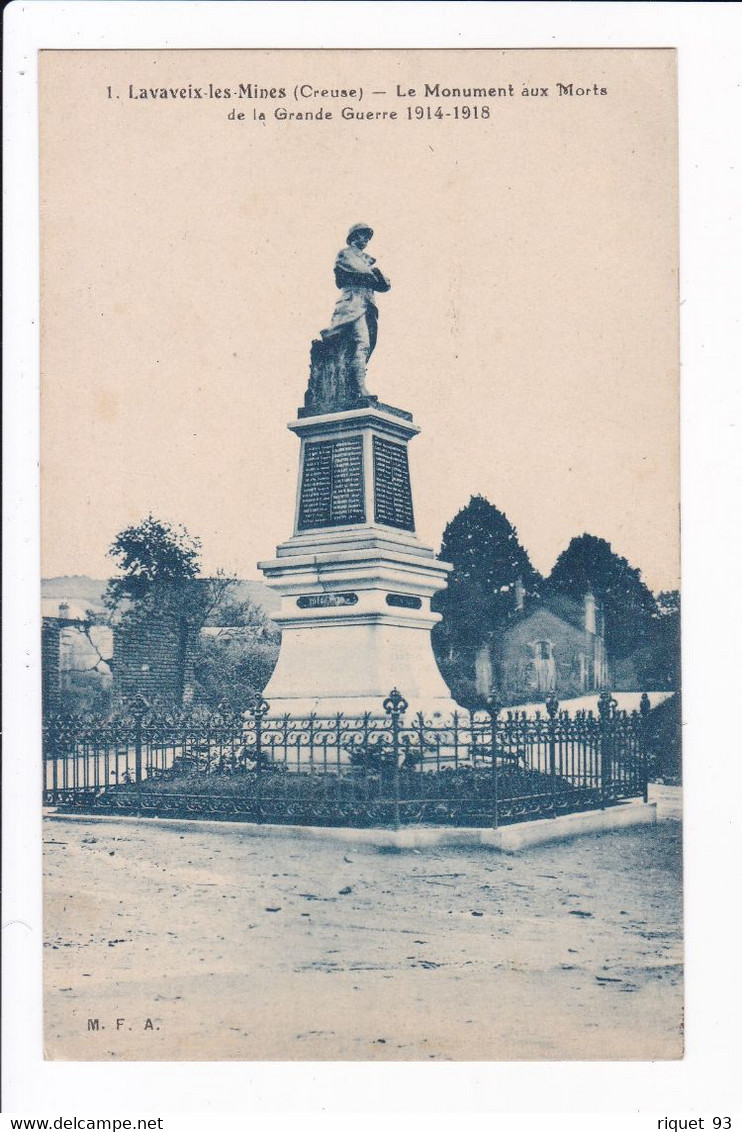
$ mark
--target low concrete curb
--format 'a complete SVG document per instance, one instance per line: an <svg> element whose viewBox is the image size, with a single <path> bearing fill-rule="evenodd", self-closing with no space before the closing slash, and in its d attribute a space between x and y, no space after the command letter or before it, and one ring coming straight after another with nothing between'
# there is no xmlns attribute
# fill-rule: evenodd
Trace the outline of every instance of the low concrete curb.
<svg viewBox="0 0 742 1132"><path fill-rule="evenodd" d="M246 837L279 837L310 841L333 841L348 845L361 845L388 851L421 850L442 847L487 848L510 854L540 844L571 840L577 837L655 823L657 819L657 804L633 801L603 810L589 811L510 825L498 828L406 827L399 830L338 828L247 823L242 822L139 817L110 814L68 814L49 809L43 813L46 819L91 824L110 822L126 825L155 825L178 832L196 832L200 831L236 833Z"/></svg>
<svg viewBox="0 0 742 1132"><path fill-rule="evenodd" d="M498 829L481 831L488 839L481 842L506 853L511 853L537 845L570 840L582 836L638 826L655 824L657 820L657 804L638 801L623 804L603 810L585 812L560 816L554 819L545 819L505 826Z"/></svg>

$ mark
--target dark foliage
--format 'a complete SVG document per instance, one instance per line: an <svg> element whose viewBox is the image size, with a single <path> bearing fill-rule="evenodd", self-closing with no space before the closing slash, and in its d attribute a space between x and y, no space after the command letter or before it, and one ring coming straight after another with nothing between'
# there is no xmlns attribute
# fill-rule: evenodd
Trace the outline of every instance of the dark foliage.
<svg viewBox="0 0 742 1132"><path fill-rule="evenodd" d="M650 711L646 721L646 738L649 763L649 774L651 779L660 780L674 784L680 783L682 779L682 702L680 693L677 693Z"/></svg>
<svg viewBox="0 0 742 1132"><path fill-rule="evenodd" d="M681 686L681 625L680 596L677 590L660 592L657 599L657 614L653 621L649 648L637 657L637 676L640 686L666 690L679 690Z"/></svg>
<svg viewBox="0 0 742 1132"><path fill-rule="evenodd" d="M151 516L119 533L107 553L116 560L123 575L110 580L103 597L112 619L120 629L144 641L172 640L178 663L179 676L176 687L176 701L180 701L190 680L196 700L214 707L222 703L235 707L245 703L265 686L275 664L279 638L275 629L255 603L235 597L236 580L219 571L214 577L199 577L201 542L184 528ZM205 638L201 632L208 625L220 630Z"/></svg>
<svg viewBox="0 0 742 1132"><path fill-rule="evenodd" d="M216 636L199 638L193 664L197 702L213 707L226 705L235 710L243 708L263 691L273 671L278 657L279 644L276 632L237 627Z"/></svg>
<svg viewBox="0 0 742 1132"><path fill-rule="evenodd" d="M476 685L470 674L473 669L473 650L466 650L457 653L452 660L446 655L437 657L438 667L456 703L469 711L478 711L486 708L485 700L481 693L477 690Z"/></svg>
<svg viewBox="0 0 742 1132"><path fill-rule="evenodd" d="M190 536L184 527L177 528L167 522L157 519L151 514L138 524L126 528L117 535L107 553L117 564L123 576L109 580L104 597L107 608L114 610L123 602L138 603L146 602L154 595L176 594L190 590L190 584L199 574L201 541Z"/></svg>
<svg viewBox="0 0 742 1132"><path fill-rule="evenodd" d="M434 634L439 656L445 656L447 651L480 644L505 623L514 606L514 590L519 578L526 593L537 593L541 579L519 541L516 530L504 514L482 496L473 496L468 503L445 528L440 553L442 560L453 563L447 589L437 596L434 603L436 609L443 614L443 621Z"/></svg>
<svg viewBox="0 0 742 1132"><path fill-rule="evenodd" d="M566 550L560 554L546 582L545 591L564 594L576 600L582 600L587 592L592 592L602 607L605 618L605 636L609 656L619 660L650 643L657 606L654 596L642 580L640 571L614 552L607 541L588 534L584 534L572 540Z"/></svg>
<svg viewBox="0 0 742 1132"><path fill-rule="evenodd" d="M490 826L493 816L492 772L487 768L454 767L431 773L400 769L398 781L398 803L394 797L392 768L377 765L374 759L343 774L317 774L286 771L279 765L257 772L249 760L242 758L234 765L212 765L212 773L172 771L146 783L140 793L133 784L117 786L96 799L96 808L109 808L118 813L152 812L161 816L321 825L335 827L391 826L397 805L401 824ZM554 779L538 771L515 767L502 770L498 777L498 794L507 822L521 818L520 802L549 799L557 793L563 813L593 807L596 801L563 779ZM78 802L60 806L61 810L80 808ZM516 803L509 814L508 803Z"/></svg>

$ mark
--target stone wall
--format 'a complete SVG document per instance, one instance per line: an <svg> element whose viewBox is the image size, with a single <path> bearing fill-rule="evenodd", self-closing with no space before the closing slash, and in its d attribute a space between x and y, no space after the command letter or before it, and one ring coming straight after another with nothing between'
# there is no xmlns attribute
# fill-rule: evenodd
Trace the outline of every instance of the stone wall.
<svg viewBox="0 0 742 1132"><path fill-rule="evenodd" d="M42 712L44 716L60 711L61 676L60 669L60 645L61 627L58 618L46 618L42 619L41 648L42 682Z"/></svg>
<svg viewBox="0 0 742 1132"><path fill-rule="evenodd" d="M164 618L122 625L116 628L114 636L114 693L117 700L126 699L141 693L149 700L159 699L174 703L182 703L192 695L192 676L193 650L189 627L174 618Z"/></svg>

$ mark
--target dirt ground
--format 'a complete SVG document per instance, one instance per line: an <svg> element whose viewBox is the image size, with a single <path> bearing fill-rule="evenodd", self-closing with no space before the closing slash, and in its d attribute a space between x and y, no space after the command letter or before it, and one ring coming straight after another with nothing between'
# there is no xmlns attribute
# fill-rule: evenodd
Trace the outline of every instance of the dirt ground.
<svg viewBox="0 0 742 1132"><path fill-rule="evenodd" d="M487 850L444 849L399 853L201 829L187 834L152 821L133 824L52 820L44 822L45 896L46 1056L77 1060L343 1060L664 1059L682 1056L681 830L678 805L668 798L659 824L525 851L510 858Z"/></svg>

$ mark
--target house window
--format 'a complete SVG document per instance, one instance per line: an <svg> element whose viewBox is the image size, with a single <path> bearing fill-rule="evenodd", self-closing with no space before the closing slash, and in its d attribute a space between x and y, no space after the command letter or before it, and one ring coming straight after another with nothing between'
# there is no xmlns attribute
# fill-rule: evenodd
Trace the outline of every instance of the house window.
<svg viewBox="0 0 742 1132"><path fill-rule="evenodd" d="M536 641L534 645L534 649L537 659L546 660L550 660L552 657L552 643L547 640Z"/></svg>

